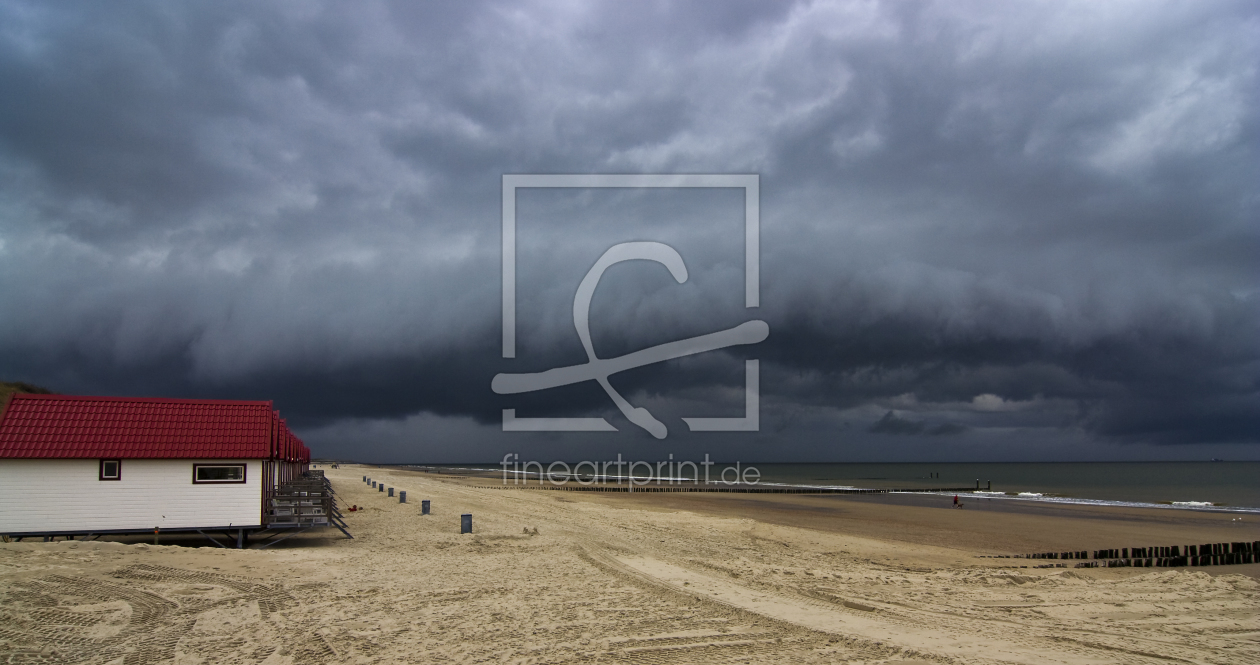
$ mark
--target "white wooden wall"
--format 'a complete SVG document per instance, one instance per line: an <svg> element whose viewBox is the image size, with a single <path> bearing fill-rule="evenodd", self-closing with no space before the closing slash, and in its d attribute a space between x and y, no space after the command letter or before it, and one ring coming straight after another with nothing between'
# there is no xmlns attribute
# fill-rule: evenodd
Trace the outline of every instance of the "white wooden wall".
<svg viewBox="0 0 1260 665"><path fill-rule="evenodd" d="M263 473L261 460L122 460L120 481L99 481L99 459L0 459L0 533L134 529L237 526L259 526L261 520ZM246 484L192 484L193 463L247 463Z"/></svg>

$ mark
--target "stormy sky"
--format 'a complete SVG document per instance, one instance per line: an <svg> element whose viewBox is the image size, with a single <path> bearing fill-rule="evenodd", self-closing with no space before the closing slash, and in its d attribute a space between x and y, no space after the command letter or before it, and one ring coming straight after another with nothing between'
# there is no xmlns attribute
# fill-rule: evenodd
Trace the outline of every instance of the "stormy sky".
<svg viewBox="0 0 1260 665"><path fill-rule="evenodd" d="M0 379L32 382L62 393L270 399L317 454L383 462L494 461L510 451L534 459L691 458L797 461L1260 459L1260 8L1253 2L882 2L0 3ZM589 322L595 352L606 358L760 319L770 324L767 341L626 371L611 378L618 392L668 425L664 441L628 422L594 381L523 395L495 395L491 377L586 362L571 316L576 286L605 249L630 240L668 243L685 260L689 279L679 285L662 265L641 261L613 266L594 295ZM530 189L517 193L517 358L501 357L501 190L503 174L757 174L760 187L760 308L744 307L744 193L733 189ZM760 432L691 433L679 418L742 416L745 358L760 360ZM503 433L502 409L539 417L606 417L618 433Z"/></svg>

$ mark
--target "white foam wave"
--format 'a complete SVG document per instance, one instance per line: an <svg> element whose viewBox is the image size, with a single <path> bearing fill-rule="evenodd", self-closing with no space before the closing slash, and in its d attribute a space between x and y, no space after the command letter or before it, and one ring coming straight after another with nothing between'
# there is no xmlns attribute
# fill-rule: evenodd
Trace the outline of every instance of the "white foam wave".
<svg viewBox="0 0 1260 665"><path fill-rule="evenodd" d="M1182 502L1154 503L1131 501L1105 500L1065 497L1045 496L1039 493L1029 492L1022 492L1017 495L1009 495L997 492L973 492L966 495L992 500L1028 501L1032 502L1107 507L1149 508L1183 510L1196 510L1242 514L1260 514L1260 507L1244 507L1222 506L1209 502ZM943 496L953 496L954 492L927 492L923 494Z"/></svg>
<svg viewBox="0 0 1260 665"><path fill-rule="evenodd" d="M757 485L762 486L787 487L791 488L812 489L843 490L853 490L862 489L853 486L841 485L814 485L794 483L780 483L764 481L760 481Z"/></svg>

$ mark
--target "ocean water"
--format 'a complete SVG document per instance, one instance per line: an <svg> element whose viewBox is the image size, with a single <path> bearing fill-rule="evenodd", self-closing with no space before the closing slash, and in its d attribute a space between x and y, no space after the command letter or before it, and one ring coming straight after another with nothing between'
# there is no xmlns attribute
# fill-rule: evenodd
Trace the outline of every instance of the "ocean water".
<svg viewBox="0 0 1260 665"><path fill-rule="evenodd" d="M742 466L755 466L761 475L760 486L926 490L942 488L973 489L977 483L993 499L1075 504L1150 507L1189 510L1205 510L1260 514L1260 462L1072 462L1064 463L812 463L806 464L746 463ZM459 472L501 473L495 464L441 465L443 469ZM730 464L718 462L710 469L713 479ZM537 472L521 475L537 483ZM660 480L667 483L671 476L664 474Z"/></svg>
<svg viewBox="0 0 1260 665"><path fill-rule="evenodd" d="M1223 509L1242 512L1260 512L1260 462L1110 462L1106 463L957 463L754 464L762 474L761 482L797 486L921 489L939 487L974 487L978 479L983 490L991 480L994 497L1066 503L1096 503L1106 505L1153 505L1191 509Z"/></svg>

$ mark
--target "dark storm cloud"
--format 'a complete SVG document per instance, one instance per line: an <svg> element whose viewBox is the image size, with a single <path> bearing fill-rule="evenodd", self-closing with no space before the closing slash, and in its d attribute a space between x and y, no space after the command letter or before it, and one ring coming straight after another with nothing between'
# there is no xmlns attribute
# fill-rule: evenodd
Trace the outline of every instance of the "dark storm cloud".
<svg viewBox="0 0 1260 665"><path fill-rule="evenodd" d="M869 431L874 433L889 434L919 434L923 432L925 425L921 422L913 421L897 417L892 411L889 411L878 421L870 427Z"/></svg>
<svg viewBox="0 0 1260 665"><path fill-rule="evenodd" d="M912 435L926 434L932 436L943 436L957 434L966 430L965 426L952 423L942 423L930 426L924 422L901 418L895 415L893 411L888 411L880 420L870 427L868 431L879 434Z"/></svg>
<svg viewBox="0 0 1260 665"><path fill-rule="evenodd" d="M613 381L632 400L668 416L739 411L743 356L762 361L762 443L791 457L830 457L834 435L964 446L1015 435L1078 454L1081 443L1256 444L1260 430L1260 213L1257 126L1260 17L1251 3L612 3L108 4L0 3L0 374L67 392L273 398L290 420L327 446L363 433L357 455L381 457L421 431L481 441L473 458L507 444L496 430L500 411L605 415L639 438L591 385L507 400L488 391L492 375L583 362L571 320L573 289L597 256L614 242L655 239L680 248L692 278L679 286L658 266L620 266L602 282L590 316L597 349L605 357L763 317L771 326L770 340L752 349L627 372ZM722 195L520 194L519 360L499 358L499 186L502 173L712 172L761 174L762 308L743 310L737 200Z"/></svg>

